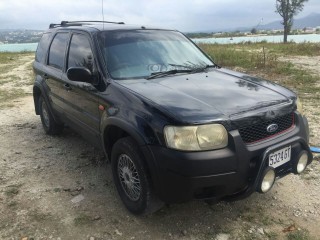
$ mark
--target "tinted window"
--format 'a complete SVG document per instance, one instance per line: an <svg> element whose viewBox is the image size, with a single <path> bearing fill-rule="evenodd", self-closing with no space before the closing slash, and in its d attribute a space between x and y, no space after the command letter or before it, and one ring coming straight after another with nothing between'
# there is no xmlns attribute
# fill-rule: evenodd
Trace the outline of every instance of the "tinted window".
<svg viewBox="0 0 320 240"><path fill-rule="evenodd" d="M37 47L36 55L35 60L39 62L42 62L45 56L46 51L49 44L49 41L51 33L44 33Z"/></svg>
<svg viewBox="0 0 320 240"><path fill-rule="evenodd" d="M78 34L74 34L72 37L70 47L68 61L68 68L73 67L84 67L88 69L92 72L93 72L93 56L89 40L86 36Z"/></svg>
<svg viewBox="0 0 320 240"><path fill-rule="evenodd" d="M68 33L58 33L53 40L53 41L50 47L49 55L49 59L48 63L49 65L59 69L63 69L65 53L67 43L68 39Z"/></svg>

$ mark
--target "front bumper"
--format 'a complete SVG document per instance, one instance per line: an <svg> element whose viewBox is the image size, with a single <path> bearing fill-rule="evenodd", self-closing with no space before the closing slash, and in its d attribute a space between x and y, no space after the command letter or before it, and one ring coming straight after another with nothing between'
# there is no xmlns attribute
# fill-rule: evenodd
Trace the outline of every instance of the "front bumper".
<svg viewBox="0 0 320 240"><path fill-rule="evenodd" d="M149 165L155 190L160 199L167 203L172 203L181 202L193 199L240 199L248 196L256 190L261 174L268 165L268 157L270 153L291 145L291 160L288 162L276 168L276 176L279 178L293 172L294 166L301 151L307 151L308 155L308 165L312 160L312 155L307 143L308 135L308 128L307 121L301 115L297 114L296 119L297 119L296 126L291 131L259 143L247 145L243 142L237 130L229 131L229 144L228 148L218 150L201 152L183 152L159 146L150 146L143 148L145 154L147 159L154 159Z"/></svg>

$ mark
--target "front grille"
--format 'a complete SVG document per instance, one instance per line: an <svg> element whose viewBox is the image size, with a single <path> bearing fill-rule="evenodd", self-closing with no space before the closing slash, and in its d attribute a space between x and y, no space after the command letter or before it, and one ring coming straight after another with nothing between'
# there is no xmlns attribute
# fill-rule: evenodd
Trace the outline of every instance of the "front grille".
<svg viewBox="0 0 320 240"><path fill-rule="evenodd" d="M294 126L294 115L295 114L291 113L281 117L271 120L256 124L246 127L239 129L239 131L240 135L245 143L250 144L270 138L276 135L278 135L288 130ZM271 125L272 124L277 124L278 126L277 130L271 133L267 131L267 127Z"/></svg>

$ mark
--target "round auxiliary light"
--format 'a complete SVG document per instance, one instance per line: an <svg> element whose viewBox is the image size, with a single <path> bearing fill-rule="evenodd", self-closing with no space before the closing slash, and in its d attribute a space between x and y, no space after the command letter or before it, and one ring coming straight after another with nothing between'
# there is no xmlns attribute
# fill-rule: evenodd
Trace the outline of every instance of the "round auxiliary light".
<svg viewBox="0 0 320 240"><path fill-rule="evenodd" d="M275 181L276 176L275 172L273 168L266 168L262 175L261 179L260 184L258 187L258 191L262 193L265 193L269 191L272 187Z"/></svg>
<svg viewBox="0 0 320 240"><path fill-rule="evenodd" d="M306 151L302 151L304 152L301 152L296 165L295 170L296 173L299 174L301 173L306 169L308 161L308 155Z"/></svg>

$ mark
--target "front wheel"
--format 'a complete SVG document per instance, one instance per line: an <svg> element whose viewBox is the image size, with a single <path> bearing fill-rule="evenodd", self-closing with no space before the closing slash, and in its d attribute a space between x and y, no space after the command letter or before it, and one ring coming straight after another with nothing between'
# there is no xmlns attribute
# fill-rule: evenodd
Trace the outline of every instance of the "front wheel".
<svg viewBox="0 0 320 240"><path fill-rule="evenodd" d="M163 203L154 195L150 177L143 160L143 156L139 149L139 147L131 137L126 137L118 140L113 147L112 152L111 161L113 177L116 187L122 201L129 211L135 214L149 214L158 210L162 207Z"/></svg>
<svg viewBox="0 0 320 240"><path fill-rule="evenodd" d="M63 125L56 122L50 111L46 102L42 96L40 96L39 99L39 104L40 116L43 127L46 133L50 135L55 135L61 133L63 129Z"/></svg>

